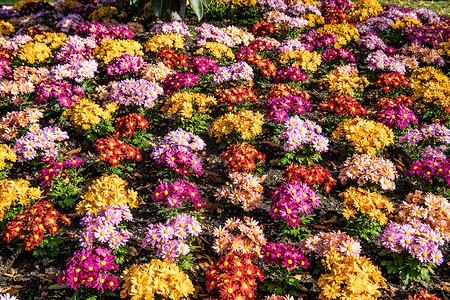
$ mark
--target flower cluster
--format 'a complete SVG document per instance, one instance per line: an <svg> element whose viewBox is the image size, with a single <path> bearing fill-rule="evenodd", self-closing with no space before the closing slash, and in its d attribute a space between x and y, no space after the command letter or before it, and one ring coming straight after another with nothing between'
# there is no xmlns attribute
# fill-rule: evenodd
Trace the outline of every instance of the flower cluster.
<svg viewBox="0 0 450 300"><path fill-rule="evenodd" d="M156 247L156 256L166 261L175 262L180 255L186 255L190 252L189 239L200 234L202 231L201 225L193 216L183 213L166 221L165 223L151 224L147 227L147 231L142 242L142 248L149 246Z"/></svg>
<svg viewBox="0 0 450 300"><path fill-rule="evenodd" d="M384 125L371 120L367 120L357 117L353 119L345 119L343 122L339 123L337 129L332 133L333 138L337 138L344 137L353 147L356 152L362 153L366 152L373 155L376 155L377 150L384 150L385 147L393 143L394 135L391 129Z"/></svg>
<svg viewBox="0 0 450 300"><path fill-rule="evenodd" d="M111 61L116 57L119 57L125 54L142 56L144 55L141 44L139 42L132 39L121 39L109 38L105 38L100 40L98 47L94 49L94 54L98 59L103 61L104 64L108 64Z"/></svg>
<svg viewBox="0 0 450 300"><path fill-rule="evenodd" d="M206 119L209 119L209 115L210 111L209 107L216 104L216 98L200 93L177 92L165 101L164 105L160 111L167 112L170 116L174 116L183 127L187 127L193 131L197 130L202 131L203 127L206 127Z"/></svg>
<svg viewBox="0 0 450 300"><path fill-rule="evenodd" d="M264 122L263 115L259 112L255 112L251 110L242 110L235 113L228 113L218 118L212 125L211 134L217 138L219 143L223 139L230 141L237 140L237 141L248 140L252 140L258 135L262 133L262 126Z"/></svg>
<svg viewBox="0 0 450 300"><path fill-rule="evenodd" d="M175 22L155 23L149 31L159 34L178 33L185 37L192 37L192 35L190 34L188 25L185 22L181 21L173 21Z"/></svg>
<svg viewBox="0 0 450 300"><path fill-rule="evenodd" d="M113 113L120 109L116 103L112 103L108 104L103 108L94 102L83 97L80 101L73 103L71 107L62 113L62 117L68 119L72 124L80 129L85 130L89 130L92 126L100 124L104 120L111 120Z"/></svg>
<svg viewBox="0 0 450 300"><path fill-rule="evenodd" d="M450 139L450 129L443 125L433 123L431 124L423 124L420 129L415 129L407 131L404 135L400 137L399 142L402 143L407 143L411 146L416 146L420 141L427 142L435 143L438 141L442 143L449 143Z"/></svg>
<svg viewBox="0 0 450 300"><path fill-rule="evenodd" d="M177 130L169 132L159 146L154 147L150 156L157 162L159 168L166 168L175 171L176 174L183 175L195 174L199 175L203 174L201 159L194 151L202 151L206 145L203 140L198 136L190 132L178 128Z"/></svg>
<svg viewBox="0 0 450 300"><path fill-rule="evenodd" d="M43 116L43 113L36 108L25 108L24 110L18 111L9 112L0 119L0 141L8 141L13 139L20 133L22 128L27 128L27 126L36 125Z"/></svg>
<svg viewBox="0 0 450 300"><path fill-rule="evenodd" d="M0 181L0 222L4 219L5 215L8 211L8 210L16 205L27 205L32 199L36 199L40 198L43 192L38 186L38 188L30 187L30 182L24 179L12 180L5 179Z"/></svg>
<svg viewBox="0 0 450 300"><path fill-rule="evenodd" d="M79 240L81 247L86 248L93 247L94 243L106 246L110 249L117 249L120 247L125 245L132 236L132 235L127 229L118 229L123 226L123 222L129 222L133 220L133 217L128 206L129 205L119 204L120 205L106 206L99 210L95 213L91 212L85 214L80 223L84 228L84 229Z"/></svg>
<svg viewBox="0 0 450 300"><path fill-rule="evenodd" d="M215 42L207 42L203 44L202 44L200 48L195 52L196 55L209 56L210 56L214 59L222 60L224 61L229 60L231 61L235 59L235 56L231 48L224 44Z"/></svg>
<svg viewBox="0 0 450 300"><path fill-rule="evenodd" d="M43 102L46 102L50 99L56 99L61 107L71 107L72 103L80 100L82 95L86 94L83 88L79 86L75 86L71 84L66 81L58 80L47 80L40 83L35 92L37 97L34 100L37 105Z"/></svg>
<svg viewBox="0 0 450 300"><path fill-rule="evenodd" d="M157 83L153 83L144 79L134 80L136 79L127 79L112 85L109 100L120 105L128 106L131 105L142 106L146 108L152 108L155 104L157 97L161 95L163 91L162 87Z"/></svg>
<svg viewBox="0 0 450 300"><path fill-rule="evenodd" d="M267 243L262 230L256 221L251 218L246 216L243 221L238 218L228 218L223 226L215 227L213 231L214 241L212 247L214 251L220 255L223 254L247 255L252 258L256 258L259 257L261 248Z"/></svg>
<svg viewBox="0 0 450 300"><path fill-rule="evenodd" d="M174 69L178 67L183 68L188 66L188 60L187 56L183 53L176 52L171 49L165 48L160 50L157 54L157 60L164 63L168 68Z"/></svg>
<svg viewBox="0 0 450 300"><path fill-rule="evenodd" d="M413 193L409 193L406 197L406 200L401 203L397 210L397 214L395 216L395 220L397 223L404 224L408 223L411 224L417 221L420 221L429 225L434 230L440 234L445 241L450 241L450 204L447 199L440 195L435 195L431 193L423 194L421 190L417 190Z"/></svg>
<svg viewBox="0 0 450 300"><path fill-rule="evenodd" d="M347 94L333 94L329 96L330 100L321 102L319 107L322 110L334 112L341 116L341 115L350 116L362 116L366 114L366 109L362 108L361 104L354 100L352 96Z"/></svg>
<svg viewBox="0 0 450 300"><path fill-rule="evenodd" d="M278 70L277 71L274 77L274 82L277 83L293 81L294 82L299 82L297 81L303 82L307 81L309 76L307 73L303 73L298 67L289 67L284 69Z"/></svg>
<svg viewBox="0 0 450 300"><path fill-rule="evenodd" d="M234 47L240 44L248 45L252 41L254 37L244 29L241 29L235 26L230 26L223 28L219 28L213 25L206 23L204 23L194 29L197 34L195 38L198 44L204 46L208 44L207 39L212 40L217 43L223 44L229 47Z"/></svg>
<svg viewBox="0 0 450 300"><path fill-rule="evenodd" d="M345 160L341 166L341 170L338 179L345 185L349 181L356 182L360 187L368 183L374 184L380 186L382 190L395 190L395 185L394 181L397 176L396 166L388 159L385 159L381 157L377 157L370 154L355 154Z"/></svg>
<svg viewBox="0 0 450 300"><path fill-rule="evenodd" d="M364 89L369 83L366 77L362 77L358 76L358 71L355 66L349 65L342 65L330 71L327 76L319 80L319 83L323 85L327 89L330 94L345 94L354 95L356 91Z"/></svg>
<svg viewBox="0 0 450 300"><path fill-rule="evenodd" d="M117 266L114 262L114 255L111 254L112 251L102 247L95 248L89 247L89 248L74 252L73 257L69 259L66 265L66 269L58 276L58 285L65 285L74 290L88 288L94 289L97 292L102 292L108 289L114 291L118 286L118 281L117 277L107 274L111 271L118 270Z"/></svg>
<svg viewBox="0 0 450 300"><path fill-rule="evenodd" d="M116 45L111 45L112 47L108 49L115 49L117 51L126 44L119 43L122 41L132 41L133 35L132 31L125 25L114 25L109 27L97 21L92 22L83 22L76 27L76 34L83 35L94 38L99 43L103 40L108 39L112 39L112 44L117 43ZM82 6L88 10L92 10L88 14L92 13L95 8ZM74 13L81 13L82 16L84 12L79 12L75 8L71 11ZM104 7L107 10L111 9L107 7ZM104 12L99 14L105 14L105 10L102 11ZM87 15L83 17L87 20ZM111 8L112 9L116 9L117 8Z"/></svg>
<svg viewBox="0 0 450 300"><path fill-rule="evenodd" d="M364 214L368 216L370 221L378 221L382 226L388 223L388 215L394 211L393 204L389 199L377 193L360 188L350 187L338 195L343 198L344 203L344 207L342 211L343 216L348 220L351 218L356 217L358 213Z"/></svg>
<svg viewBox="0 0 450 300"><path fill-rule="evenodd" d="M407 300L442 300L442 299L437 297L433 294L431 294L426 290L422 290L418 293L416 293L412 296L408 296L408 299L404 299Z"/></svg>
<svg viewBox="0 0 450 300"><path fill-rule="evenodd" d="M379 100L380 109L377 113L377 120L390 128L396 129L397 128L402 129L406 128L412 124L418 124L418 119L413 111L401 102L406 99L410 100L410 98L403 95L398 95L395 99L383 98Z"/></svg>
<svg viewBox="0 0 450 300"><path fill-rule="evenodd" d="M168 75L162 83L162 85L165 94L170 95L177 91L186 87L192 87L196 85L200 80L200 76L192 74L193 73L180 73L176 72L169 75Z"/></svg>
<svg viewBox="0 0 450 300"><path fill-rule="evenodd" d="M265 156L259 152L251 145L245 142L237 144L231 144L227 149L227 150L221 153L221 157L227 165L230 173L233 172L253 172L257 171L260 166L264 163ZM257 160L255 163L255 159Z"/></svg>
<svg viewBox="0 0 450 300"><path fill-rule="evenodd" d="M152 37L148 39L145 45L145 51L148 52L148 51L153 52L157 52L162 49L166 48L167 49L180 49L184 48L184 40L183 36L179 33L169 33L165 34L159 34Z"/></svg>
<svg viewBox="0 0 450 300"><path fill-rule="evenodd" d="M117 118L115 121L115 129L114 136L121 137L128 137L133 136L137 128L143 130L148 129L149 123L142 114L138 113L132 113L125 116Z"/></svg>
<svg viewBox="0 0 450 300"><path fill-rule="evenodd" d="M251 32L254 36L264 36L273 34L275 31L274 27L268 22L266 21L262 21L262 20L252 25L253 26Z"/></svg>
<svg viewBox="0 0 450 300"><path fill-rule="evenodd" d="M284 141L283 147L285 151L291 152L297 149L302 149L306 145L310 145L315 151L320 152L325 152L328 150L328 146L329 140L325 136L321 135L322 128L313 121L309 120L303 120L297 116L293 116L286 120L283 124L284 126L280 135L279 134L279 139Z"/></svg>
<svg viewBox="0 0 450 300"><path fill-rule="evenodd" d="M3 293L5 294L0 294L0 300L18 300L18 298L8 293Z"/></svg>
<svg viewBox="0 0 450 300"><path fill-rule="evenodd" d="M107 70L107 74L112 76L132 74L139 74L143 69L145 64L141 56L125 54L114 58L108 65Z"/></svg>
<svg viewBox="0 0 450 300"><path fill-rule="evenodd" d="M245 211L251 211L259 207L263 204L263 194L262 196L263 189L261 185L262 179L251 174L245 173L234 172L229 174L229 178L232 180L231 183L228 183L217 190L214 196L219 200L225 199L223 201L230 202L236 206L240 206Z"/></svg>
<svg viewBox="0 0 450 300"><path fill-rule="evenodd" d="M173 70L166 66L163 62L160 62L156 64L149 64L147 63L143 68L141 72L142 76L143 74L143 79L154 83L165 80L167 76L169 76L172 72L173 74Z"/></svg>
<svg viewBox="0 0 450 300"><path fill-rule="evenodd" d="M359 241L354 239L350 236L345 233L340 231L336 232L326 232L322 231L314 235L306 238L301 242L301 247L302 251L306 254L313 252L320 257L324 257L334 252L342 256L351 257L359 257L362 249Z"/></svg>
<svg viewBox="0 0 450 300"><path fill-rule="evenodd" d="M159 183L152 195L152 200L163 204L173 209L183 207L188 204L198 210L202 208L205 204L205 201L201 200L199 196L198 190L196 185L192 184L185 180L177 180L173 182L167 181L163 181Z"/></svg>
<svg viewBox="0 0 450 300"><path fill-rule="evenodd" d="M288 166L285 170L283 174L283 180L287 181L291 183L305 183L316 190L322 190L327 193L329 193L332 186L336 185L337 181L333 178L328 170L324 167L313 164L306 166L293 163Z"/></svg>
<svg viewBox="0 0 450 300"><path fill-rule="evenodd" d="M36 127L30 127L30 130L23 136L18 139L17 140L12 150L17 154L18 158L18 162L23 162L28 160L32 160L42 154L43 157L56 157L59 151L57 142L60 142L69 138L66 132L57 127L45 127L41 129L36 124Z"/></svg>
<svg viewBox="0 0 450 300"><path fill-rule="evenodd" d="M289 65L293 67L297 67L303 70L313 72L317 71L318 66L322 63L322 59L320 54L316 53L315 51L303 50L299 50L295 51L283 51L279 57L279 62L284 65Z"/></svg>
<svg viewBox="0 0 450 300"><path fill-rule="evenodd" d="M150 262L142 265L138 265L134 264L123 272L123 281L122 290L120 294L121 298L125 298L129 296L133 299L141 299L144 297L151 297L160 296L165 298L174 300L185 299L189 297L189 295L194 293L194 287L188 275L182 272L176 264L166 261L161 261L153 258Z"/></svg>
<svg viewBox="0 0 450 300"><path fill-rule="evenodd" d="M275 29L292 28L304 28L308 25L308 21L306 19L299 17L292 17L280 11L269 11L263 15L263 19L265 20L272 25ZM277 9L278 10L278 6Z"/></svg>
<svg viewBox="0 0 450 300"><path fill-rule="evenodd" d="M213 83L218 84L231 81L245 81L252 82L253 80L254 73L253 69L247 62L243 61L239 61L237 62L225 67L219 67L217 71L214 74L211 79Z"/></svg>
<svg viewBox="0 0 450 300"><path fill-rule="evenodd" d="M66 160L55 159L54 157L49 157L42 160L46 164L44 164L42 169L38 173L36 179L40 179L42 185L46 186L50 186L55 179L59 177L65 178L70 174L66 171L68 167L69 168L76 168L83 164L82 158L76 157L70 158Z"/></svg>
<svg viewBox="0 0 450 300"><path fill-rule="evenodd" d="M205 57L200 56L192 59L191 68L191 72L196 72L203 75L210 73L213 73L217 71L219 66L215 60Z"/></svg>
<svg viewBox="0 0 450 300"><path fill-rule="evenodd" d="M253 88L251 87L239 86L235 86L237 87L232 87L228 89L217 89L215 93L218 103L224 103L229 104L227 107L228 111L232 111L236 110L236 106L233 106L234 103L243 104L244 107L249 103L255 103L259 100L254 93Z"/></svg>
<svg viewBox="0 0 450 300"><path fill-rule="evenodd" d="M272 119L278 123L283 124L288 120L290 116L295 115L295 116L302 115L306 114L306 110L311 111L311 103L309 102L310 96L306 91L302 91L296 95L283 96L278 98L268 98L266 105L268 109L268 118Z"/></svg>
<svg viewBox="0 0 450 300"><path fill-rule="evenodd" d="M429 225L418 221L412 223L400 224L390 222L381 234L380 239L384 247L386 247L390 252L399 253L403 251L407 251L411 255L423 263L433 262L434 264L439 265L443 263L444 257L438 247L444 245L445 241L442 239L440 234L432 229Z"/></svg>
<svg viewBox="0 0 450 300"><path fill-rule="evenodd" d="M123 160L130 160L141 161L142 157L138 148L131 146L115 137L111 136L110 137L99 139L95 142L95 147L98 152L100 152L99 159L113 166L119 166Z"/></svg>
<svg viewBox="0 0 450 300"><path fill-rule="evenodd" d="M6 243L10 243L13 239L17 238L23 240L23 247L26 251L30 251L41 244L45 240L51 239L51 236L60 233L60 224L70 225L70 220L64 215L62 215L54 209L53 204L46 201L42 202L37 202L27 208L21 213L16 215L15 219L7 223L5 229L2 234L3 239Z"/></svg>
<svg viewBox="0 0 450 300"><path fill-rule="evenodd" d="M398 72L404 74L406 71L406 67L404 63L398 59L389 56L382 50L377 50L377 51L370 53L365 60L367 62L369 70L374 71L379 70L393 72Z"/></svg>
<svg viewBox="0 0 450 300"><path fill-rule="evenodd" d="M50 48L44 43L31 41L20 47L19 51L18 56L20 60L27 63L31 65L43 63L52 57L52 53Z"/></svg>
<svg viewBox="0 0 450 300"><path fill-rule="evenodd" d="M303 216L308 215L312 213L312 208L320 205L320 199L316 194L314 190L312 189L305 183L297 182L299 183L284 183L274 192L271 199L272 203L269 215L275 220L279 218L287 222L289 226L296 227L301 225Z"/></svg>
<svg viewBox="0 0 450 300"><path fill-rule="evenodd" d="M345 65L351 63L355 63L355 58L354 54L350 51L345 49L326 49L321 55L322 60L326 62L330 62L337 65Z"/></svg>
<svg viewBox="0 0 450 300"><path fill-rule="evenodd" d="M309 264L309 263L302 252L298 249L293 246L281 243L277 243L269 242L261 250L262 260L264 263L268 263L279 264L291 270L298 266L306 270Z"/></svg>
<svg viewBox="0 0 450 300"><path fill-rule="evenodd" d="M438 178L442 180L442 183L445 183L446 185L450 185L450 159L443 158L442 148L438 147L428 152L433 153L437 153L426 157L422 157L418 160L411 163L410 170L410 174L419 176L431 181L434 178Z"/></svg>
<svg viewBox="0 0 450 300"><path fill-rule="evenodd" d="M17 156L8 145L4 144L0 144L0 171L2 171L6 169L8 169L10 163L16 162L17 160Z"/></svg>
<svg viewBox="0 0 450 300"><path fill-rule="evenodd" d="M86 193L81 198L83 199L77 204L76 209L78 215L84 215L87 213L96 213L104 207L125 204L132 208L138 207L137 194L133 189L125 189L128 183L120 178L115 174L111 175L104 175L94 181L89 187Z"/></svg>
<svg viewBox="0 0 450 300"><path fill-rule="evenodd" d="M450 85L450 79L440 70L430 66L429 67L425 67L414 70L409 78L413 92L414 93L412 97L413 101L422 101L425 103L433 103L437 105L444 106L448 106L450 103L450 89L448 88Z"/></svg>
<svg viewBox="0 0 450 300"><path fill-rule="evenodd" d="M260 55L253 49L249 47L243 46L237 54L236 57L238 60L246 62L251 65L256 67L256 70L259 70L263 77L276 76L276 65L268 58L264 58Z"/></svg>
<svg viewBox="0 0 450 300"><path fill-rule="evenodd" d="M392 72L388 73L383 73L378 76L374 86L377 86L382 87L383 91L389 93L394 92L400 93L404 93L407 89L411 87L411 85L408 80L404 75L404 74L397 72Z"/></svg>
<svg viewBox="0 0 450 300"><path fill-rule="evenodd" d="M348 23L341 23L337 24L326 24L321 28L317 31L324 33L333 33L337 41L334 45L335 48L340 48L345 46L353 41L358 41L360 37L359 32L355 25Z"/></svg>
<svg viewBox="0 0 450 300"><path fill-rule="evenodd" d="M343 256L332 251L326 258L324 262L329 273L322 274L318 281L318 285L322 290L319 299L326 300L336 299L341 297L345 298L366 299L378 299L381 295L379 288L386 288L386 281L377 266L373 265L369 258L362 256L355 257L351 256Z"/></svg>
<svg viewBox="0 0 450 300"><path fill-rule="evenodd" d="M252 261L251 256L244 254L237 253L235 254L231 253L221 257L212 264L210 268L206 273L206 285L208 290L218 290L220 295L218 299L255 299L257 286L256 280L263 281L264 279L264 274L262 274L260 268L255 266Z"/></svg>
<svg viewBox="0 0 450 300"><path fill-rule="evenodd" d="M81 83L87 79L93 79L98 71L98 63L93 59L86 60L85 58L80 60L74 60L67 64L57 65L53 66L50 70L51 77L57 80L61 80L65 78L71 79L78 83Z"/></svg>

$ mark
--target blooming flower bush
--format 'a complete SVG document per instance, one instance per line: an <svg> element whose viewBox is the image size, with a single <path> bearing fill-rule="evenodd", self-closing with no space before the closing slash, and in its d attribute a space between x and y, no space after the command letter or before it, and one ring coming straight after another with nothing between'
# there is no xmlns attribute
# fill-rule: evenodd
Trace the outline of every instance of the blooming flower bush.
<svg viewBox="0 0 450 300"><path fill-rule="evenodd" d="M59 249L58 245L64 240L58 239L57 236L61 229L61 224L70 225L70 219L56 211L51 203L45 201L43 202L37 202L33 205L28 207L24 212L15 216L15 219L7 223L5 229L2 233L3 240L8 243L17 242L21 239L22 241L20 248L26 251L33 251L33 256L54 256L58 255Z"/></svg>
<svg viewBox="0 0 450 300"><path fill-rule="evenodd" d="M153 259L148 263L141 265L134 264L123 272L124 281L122 287L121 298L125 298L128 296L135 298L145 295L151 296L153 297L159 295L166 298L174 300L182 299L187 297L194 292L194 287L189 277L178 268L178 266L173 263Z"/></svg>
<svg viewBox="0 0 450 300"><path fill-rule="evenodd" d="M164 138L160 146L154 147L151 156L157 163L160 168L167 173L173 176L186 176L192 174L200 175L203 174L201 159L194 151L202 151L206 145L200 137L192 133L179 128L177 130L169 132Z"/></svg>
<svg viewBox="0 0 450 300"><path fill-rule="evenodd" d="M155 247L156 251L156 256L166 261L174 262L180 260L180 256L186 257L190 252L190 244L192 243L193 237L198 236L202 231L202 226L193 216L183 213L171 218L164 223L152 224L148 226L147 231L142 243L143 248L150 246Z"/></svg>
<svg viewBox="0 0 450 300"><path fill-rule="evenodd" d="M251 211L259 207L263 204L263 188L261 185L262 179L253 175L245 173L234 172L229 174L229 176L232 181L226 185L218 189L215 194L216 198L223 201L227 203L231 203L237 206L239 206L245 211Z"/></svg>
<svg viewBox="0 0 450 300"><path fill-rule="evenodd" d="M376 0L322 0L318 1L238 0L216 0L203 11L205 23L194 23L188 8L186 21L156 21L149 3L114 1L60 0L53 3L25 0L0 8L0 231L2 235L0 258L7 267L0 278L1 293L14 294L17 298L86 299L144 298L277 299L322 299L431 298L444 295L448 252L450 176L448 146L450 118L448 64L450 57L450 20L426 8L402 8ZM45 265L22 249L34 246L33 252L48 256L55 253L57 241L64 241L57 258L45 258ZM80 216L81 224L69 227L57 212ZM426 292L402 282L428 280ZM363 256L380 263L379 271ZM119 276L129 266L121 278L122 292L117 289ZM50 282L59 276L59 287Z"/></svg>

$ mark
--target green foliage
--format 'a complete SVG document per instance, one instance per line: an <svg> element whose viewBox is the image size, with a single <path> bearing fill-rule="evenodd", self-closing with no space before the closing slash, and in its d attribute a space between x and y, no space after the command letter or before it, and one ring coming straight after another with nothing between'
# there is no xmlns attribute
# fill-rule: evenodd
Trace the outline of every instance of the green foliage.
<svg viewBox="0 0 450 300"><path fill-rule="evenodd" d="M17 215L22 213L25 208L29 205L31 205L35 202L33 201L29 201L31 202L27 205L17 204L13 206L12 206L7 210L5 212L3 219L0 220L0 231L4 231L6 227L7 223L8 223L16 218Z"/></svg>
<svg viewBox="0 0 450 300"><path fill-rule="evenodd" d="M34 257L54 257L58 256L60 248L59 245L65 241L67 240L67 238L54 235L50 235L48 234L42 241L40 244L35 246L32 253Z"/></svg>
<svg viewBox="0 0 450 300"><path fill-rule="evenodd" d="M178 261L176 263L179 268L185 272L190 270L195 260L195 258L191 251L190 253L189 253L185 255L181 255L178 257ZM191 246L190 248L191 250L200 248L201 247L195 246Z"/></svg>
<svg viewBox="0 0 450 300"><path fill-rule="evenodd" d="M290 270L282 265L273 263L269 265L269 269L265 272L266 276L270 274L269 278L266 277L263 283L258 287L263 291L271 294L284 295L288 294L294 297L298 295L297 290L303 286L299 280L294 276L297 274L301 274L303 273L301 269L298 265L291 270Z"/></svg>
<svg viewBox="0 0 450 300"><path fill-rule="evenodd" d="M126 255L127 257L129 253L127 246L121 246L116 249L112 251L112 254L116 256L115 257L114 259L116 264L119 265L125 262Z"/></svg>
<svg viewBox="0 0 450 300"><path fill-rule="evenodd" d="M370 220L370 217L366 214L358 212L355 216L346 220L342 217L341 222L345 222L345 225L343 227L343 231L347 232L350 235L359 237L365 240L370 241L372 235L379 236L383 228L377 220Z"/></svg>
<svg viewBox="0 0 450 300"><path fill-rule="evenodd" d="M90 144L91 144L97 141L98 139L107 137L112 135L112 134L115 130L114 125L112 120L101 119L103 120L98 124L92 125L90 129L88 130L83 130L82 133L86 138L86 139L85 143Z"/></svg>
<svg viewBox="0 0 450 300"><path fill-rule="evenodd" d="M293 163L296 162L307 166L312 164L321 160L321 153L314 150L309 144L306 144L302 146L304 147L298 148L290 152L287 152L282 159L280 159L279 163L281 166L285 166Z"/></svg>
<svg viewBox="0 0 450 300"><path fill-rule="evenodd" d="M132 136L124 139L124 142L130 145L138 148L141 149L150 147L150 144L148 140L153 136L145 130L136 130Z"/></svg>
<svg viewBox="0 0 450 300"><path fill-rule="evenodd" d="M282 229L281 233L279 233L278 237L287 237L299 239L302 239L310 235L310 230L305 226L303 225L309 224L313 220L315 215L314 214L310 214L306 215L298 214L299 220L302 225L294 227L289 226L287 221L284 220L279 222Z"/></svg>
<svg viewBox="0 0 450 300"><path fill-rule="evenodd" d="M58 176L53 182L52 180L51 189L48 195L48 201L53 202L57 201L59 205L63 208L70 208L74 207L76 198L80 195L82 190L79 186L83 181L84 183L84 178L75 174L74 176L70 176L66 179L62 179Z"/></svg>
<svg viewBox="0 0 450 300"><path fill-rule="evenodd" d="M190 0L190 5L194 12L198 18L199 22L201 20L207 8L211 3L211 0Z"/></svg>
<svg viewBox="0 0 450 300"><path fill-rule="evenodd" d="M101 162L99 166L99 172L105 174L110 175L115 174L121 178L124 179L126 178L126 174L129 173L133 172L135 169L135 165L137 164L128 162L126 164L122 163L118 166L114 166L110 165L106 162L105 163Z"/></svg>
<svg viewBox="0 0 450 300"><path fill-rule="evenodd" d="M255 6L247 6L237 7L239 6L232 7L231 3L227 4L222 2L212 2L208 7L206 15L206 19L219 20L239 20L239 24L242 26L246 26L248 27L259 21L263 18L264 11L261 7Z"/></svg>
<svg viewBox="0 0 450 300"><path fill-rule="evenodd" d="M383 249L379 254L383 256L387 256L388 259L381 262L382 266L386 267L388 274L393 274L398 275L404 284L407 284L411 281L430 281L430 274L433 276L434 272L433 268L437 266L433 263L422 263L416 258L410 254L405 250L399 253L390 252L389 253L387 249Z"/></svg>

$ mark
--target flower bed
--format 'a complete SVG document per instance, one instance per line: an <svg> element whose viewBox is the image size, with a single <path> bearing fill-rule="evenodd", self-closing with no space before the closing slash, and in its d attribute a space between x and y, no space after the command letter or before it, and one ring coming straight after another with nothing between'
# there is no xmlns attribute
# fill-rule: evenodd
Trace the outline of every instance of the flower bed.
<svg viewBox="0 0 450 300"><path fill-rule="evenodd" d="M449 296L450 184L450 161L447 157L450 145L450 20L424 8L408 9L380 5L376 0L301 0L297 2L249 1L213 1L201 22L191 17L192 12L188 6L187 21L159 22L145 11L141 20L130 15L131 7L111 3L63 0L50 3L24 0L11 7L0 7L0 299L186 299L437 299Z"/></svg>

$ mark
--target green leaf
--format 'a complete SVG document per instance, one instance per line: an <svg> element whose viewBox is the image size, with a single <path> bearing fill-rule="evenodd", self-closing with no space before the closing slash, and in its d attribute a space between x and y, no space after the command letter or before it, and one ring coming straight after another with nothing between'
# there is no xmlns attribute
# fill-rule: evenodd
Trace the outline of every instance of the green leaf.
<svg viewBox="0 0 450 300"><path fill-rule="evenodd" d="M191 6L199 21L203 17L204 11L204 9L208 7L208 6L211 2L211 0L191 0L190 3Z"/></svg>
<svg viewBox="0 0 450 300"><path fill-rule="evenodd" d="M67 288L67 285L65 284L61 285L55 284L51 285L47 288L50 290L58 290Z"/></svg>

